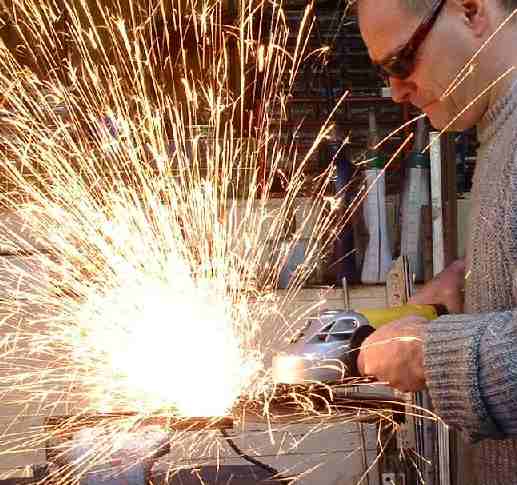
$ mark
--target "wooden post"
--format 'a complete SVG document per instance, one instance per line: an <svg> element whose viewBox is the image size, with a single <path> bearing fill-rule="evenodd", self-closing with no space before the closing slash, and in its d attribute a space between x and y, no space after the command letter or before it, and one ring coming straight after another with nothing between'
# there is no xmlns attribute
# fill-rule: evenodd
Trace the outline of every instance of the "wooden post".
<svg viewBox="0 0 517 485"><path fill-rule="evenodd" d="M432 218L433 232L433 270L435 275L444 269L445 265L445 254L444 235L443 212L442 185L442 165L440 132L430 132L430 144L431 190Z"/></svg>
<svg viewBox="0 0 517 485"><path fill-rule="evenodd" d="M457 197L456 156L455 134L448 134L443 138L442 159L442 192L444 195L444 220L445 268L457 258L458 237L457 236Z"/></svg>
<svg viewBox="0 0 517 485"><path fill-rule="evenodd" d="M408 408L405 418L405 423L400 425L397 431L396 440L391 436L392 429L385 430L386 440L391 438L394 442L384 452L389 455L383 461L382 470L385 478L387 472L392 472L397 478L395 483L416 483L418 479L413 466L408 466L399 459L404 455L403 450L413 449L415 457L424 456L418 444L416 421L413 410L414 405L413 394L394 391L395 395L405 402ZM386 284L386 289L388 306L400 306L406 304L414 289L413 280L408 258L402 255L395 261L387 275ZM405 481L398 480L400 474L404 475ZM381 480L381 484L390 483L386 480ZM419 462L419 468L424 467Z"/></svg>
<svg viewBox="0 0 517 485"><path fill-rule="evenodd" d="M402 254L394 263L387 276L386 286L388 306L400 306L406 304L413 290L413 283L409 268L409 264L407 258Z"/></svg>
<svg viewBox="0 0 517 485"><path fill-rule="evenodd" d="M424 206L422 209L422 229L423 233L422 236L423 244L422 248L423 254L424 276L424 281L428 281L432 279L433 275L433 252L432 229L432 214L430 206Z"/></svg>
<svg viewBox="0 0 517 485"><path fill-rule="evenodd" d="M435 275L442 271L445 267L446 263L446 254L444 234L443 199L442 182L442 166L443 168L440 134L439 132L431 132L430 136L431 150L430 154L431 176L431 189L432 209L433 231L433 270ZM451 485L450 446L451 439L449 428L446 424L437 423L438 437L438 453L439 481L440 485Z"/></svg>

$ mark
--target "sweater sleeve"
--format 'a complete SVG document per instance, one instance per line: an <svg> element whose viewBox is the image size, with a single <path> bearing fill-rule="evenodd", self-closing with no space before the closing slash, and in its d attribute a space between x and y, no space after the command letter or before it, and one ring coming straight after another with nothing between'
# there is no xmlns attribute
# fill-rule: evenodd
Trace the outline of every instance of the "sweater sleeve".
<svg viewBox="0 0 517 485"><path fill-rule="evenodd" d="M427 384L436 414L447 424L460 429L470 441L477 441L484 438L501 439L509 437L517 438L517 310L473 315L446 315L430 322L426 327L424 360Z"/></svg>

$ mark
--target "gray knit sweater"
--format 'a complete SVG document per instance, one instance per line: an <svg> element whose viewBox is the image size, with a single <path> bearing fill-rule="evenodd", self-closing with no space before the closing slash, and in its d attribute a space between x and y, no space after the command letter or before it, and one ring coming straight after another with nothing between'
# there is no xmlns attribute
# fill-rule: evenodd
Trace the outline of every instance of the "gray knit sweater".
<svg viewBox="0 0 517 485"><path fill-rule="evenodd" d="M448 424L460 429L472 444L473 465L477 483L484 485L517 484L517 301L512 283L517 269L517 82L513 87L491 107L478 127L480 145L472 194L471 232L467 252L467 266L465 315L447 315L429 323L425 338L425 363L427 383L436 413Z"/></svg>

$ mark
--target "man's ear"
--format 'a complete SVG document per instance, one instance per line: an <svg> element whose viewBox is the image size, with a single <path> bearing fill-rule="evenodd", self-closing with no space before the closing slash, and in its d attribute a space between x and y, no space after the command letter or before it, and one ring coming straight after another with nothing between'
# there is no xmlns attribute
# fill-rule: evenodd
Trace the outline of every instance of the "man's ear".
<svg viewBox="0 0 517 485"><path fill-rule="evenodd" d="M476 37L482 37L486 32L490 25L489 6L487 0L453 0L463 18L463 21Z"/></svg>

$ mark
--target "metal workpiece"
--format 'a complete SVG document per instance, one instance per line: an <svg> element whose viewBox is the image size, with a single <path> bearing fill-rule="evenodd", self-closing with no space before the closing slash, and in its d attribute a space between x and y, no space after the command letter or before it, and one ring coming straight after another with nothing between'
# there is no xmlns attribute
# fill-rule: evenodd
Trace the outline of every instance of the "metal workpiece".
<svg viewBox="0 0 517 485"><path fill-rule="evenodd" d="M255 400L243 400L234 408L235 426L245 429L256 424L266 424L274 428L282 427L287 425L308 424L326 424L344 422L374 423L385 422L400 423L405 420L406 403L395 397L391 389L379 384L370 382L365 378L359 379L350 379L343 383L330 386L318 385L280 385L276 386L273 393L263 401Z"/></svg>
<svg viewBox="0 0 517 485"><path fill-rule="evenodd" d="M123 423L125 427L134 430L150 426L158 426L171 431L196 431L214 429L228 429L233 427L233 418L230 416L208 417L183 417L175 415L161 414L143 415L133 412L114 412L110 413L89 414L69 416L63 415L47 417L44 422L45 428L58 432L69 433L73 433L78 430L98 426L110 426L114 428L119 424Z"/></svg>

